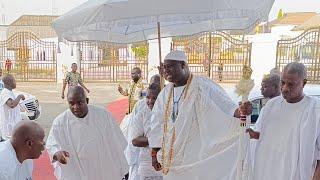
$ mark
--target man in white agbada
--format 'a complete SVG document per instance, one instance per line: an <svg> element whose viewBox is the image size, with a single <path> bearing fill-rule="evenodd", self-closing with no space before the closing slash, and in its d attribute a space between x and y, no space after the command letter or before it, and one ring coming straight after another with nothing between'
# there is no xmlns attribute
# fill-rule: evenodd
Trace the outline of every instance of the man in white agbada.
<svg viewBox="0 0 320 180"><path fill-rule="evenodd" d="M307 81L307 74L304 64L294 62L286 65L282 72L281 83L281 89L282 95L274 98L267 102L259 117L260 127L256 131L260 132L259 140L257 145L255 159L253 174L253 180L313 180L319 180L320 145L320 104L319 100L303 94L303 89ZM317 170L315 170L317 165Z"/></svg>
<svg viewBox="0 0 320 180"><path fill-rule="evenodd" d="M188 69L187 58L184 52L180 51L172 51L165 57L163 66L165 79L170 82L161 92L158 97L153 109L152 122L152 127L149 139L149 146L153 148L152 157L152 163L156 170L163 170L165 180L175 180L179 179L190 180L230 180L235 178L236 172L238 152L239 128L240 124L239 120L234 117L240 117L240 108L232 101L221 87L208 78L204 77L193 76ZM251 114L252 109L251 104L246 102L241 105L241 110L244 115ZM160 151L159 154L154 152Z"/></svg>
<svg viewBox="0 0 320 180"><path fill-rule="evenodd" d="M33 163L32 159L38 159L44 149L45 143L44 139L45 135L44 130L36 123L32 121L20 121L14 128L12 133L12 137L8 140L0 143L0 180L32 180Z"/></svg>
<svg viewBox="0 0 320 180"><path fill-rule="evenodd" d="M90 105L87 105L84 89L78 86L69 88L67 98L69 105L69 110L67 110L58 116L54 121L47 140L47 148L55 169L55 175L58 180L102 180L107 179L118 180L122 180L128 172L128 165L124 155L124 151L127 145L127 143L119 127L109 112L107 112L104 108Z"/></svg>
<svg viewBox="0 0 320 180"><path fill-rule="evenodd" d="M2 80L4 84L4 88L1 92L0 97L0 131L4 140L6 140L10 138L14 126L22 119L20 113L19 104L20 100L24 100L26 98L21 94L16 97L12 90L16 88L16 83L15 79L12 75L8 74L7 75L3 76Z"/></svg>
<svg viewBox="0 0 320 180"><path fill-rule="evenodd" d="M149 133L151 128L151 111L158 95L161 89L159 84L154 83L148 87L146 100L144 102L147 106L147 108L141 110L132 120L130 128L129 127L128 143L136 147L139 147L140 151L138 161L138 175L140 176L140 180L162 180L162 176L161 172L157 172L152 166L152 160L150 155L151 153L151 149L148 142Z"/></svg>
<svg viewBox="0 0 320 180"><path fill-rule="evenodd" d="M280 74L270 73L272 74L265 75L265 76L262 81L261 86L261 93L265 99L265 102L262 102L262 106L266 106L265 105L266 103L273 98L277 97L277 96L281 95L280 84ZM254 139L259 139L259 133L261 129L261 121L257 121L254 125L254 127L252 130L251 128L247 129L251 138ZM260 113L258 114L260 114L263 108L264 107L262 107Z"/></svg>
<svg viewBox="0 0 320 180"><path fill-rule="evenodd" d="M140 180L140 177L138 172L139 168L139 160L140 148L133 146L131 142L133 138L129 138L128 134L133 125L132 124L136 118L134 117L141 112L145 112L148 108L146 100L148 99L144 98L137 102L132 112L127 116L128 120L127 127L127 141L129 142L125 152L126 156L128 162L130 167L129 174L129 180ZM160 85L160 76L156 74L157 75L152 76L150 80L150 84L154 83Z"/></svg>

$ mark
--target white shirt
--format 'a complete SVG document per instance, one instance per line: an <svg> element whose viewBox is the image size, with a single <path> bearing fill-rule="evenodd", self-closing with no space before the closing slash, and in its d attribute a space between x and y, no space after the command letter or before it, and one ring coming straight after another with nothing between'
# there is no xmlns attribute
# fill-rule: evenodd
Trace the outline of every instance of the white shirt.
<svg viewBox="0 0 320 180"><path fill-rule="evenodd" d="M13 107L15 108L11 108L5 103L10 99L15 100L16 98L13 92L14 91L11 91L6 88L5 88L1 91L0 98L0 127L2 134L2 138L6 140L10 138L14 126L21 120L21 116L19 106Z"/></svg>
<svg viewBox="0 0 320 180"><path fill-rule="evenodd" d="M0 144L0 179L3 180L32 180L32 176L33 164L32 160L26 160L22 163L19 162L16 156L16 153L9 139L8 141L2 142Z"/></svg>
<svg viewBox="0 0 320 180"><path fill-rule="evenodd" d="M67 160L67 164L54 163L55 171L55 176L60 180L101 180L105 179L116 180L121 180L128 171L128 164L125 158L124 153L127 143L119 127L114 119L109 112L106 111L105 108L89 105L88 106L88 114L83 118L78 118L72 114L71 110L67 110L58 116L54 121L47 140L47 148L51 158L58 151L66 151L71 155Z"/></svg>

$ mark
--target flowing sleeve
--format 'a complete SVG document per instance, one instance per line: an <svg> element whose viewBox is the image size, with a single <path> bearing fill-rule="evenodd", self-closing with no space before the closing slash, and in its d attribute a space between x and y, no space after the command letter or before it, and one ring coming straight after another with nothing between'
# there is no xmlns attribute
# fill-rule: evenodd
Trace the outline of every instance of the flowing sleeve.
<svg viewBox="0 0 320 180"><path fill-rule="evenodd" d="M193 136L198 139L193 141L199 141L199 160L192 163L174 167L173 169L176 173L183 174L187 176L191 176L197 174L199 179L203 180L222 179L234 179L236 171L239 145L239 128L240 124L239 120L233 117L233 112L231 116L231 111L221 107L231 103L227 99L224 102L221 98L217 101L217 97L223 94L223 92L219 92L219 89L211 89L215 87L208 87L209 84L203 84L203 82L199 82L196 89L194 89L192 94L188 97L189 101L185 106L186 116L183 120L188 121L194 121L188 133L189 134L199 133L199 136ZM220 104L225 102L227 104Z"/></svg>
<svg viewBox="0 0 320 180"><path fill-rule="evenodd" d="M272 107L274 103L275 98L274 98L270 100L269 100L261 110L259 114L259 116L254 126L254 131L260 132L260 134L263 130L265 122L266 123L268 115L267 115L270 110L270 107Z"/></svg>
<svg viewBox="0 0 320 180"><path fill-rule="evenodd" d="M318 136L316 142L316 160L320 160L320 136Z"/></svg>
<svg viewBox="0 0 320 180"><path fill-rule="evenodd" d="M58 118L61 118L61 115L54 120L54 121L50 131L46 142L46 148L49 154L49 156L51 160L52 161L55 153L62 150L61 146L59 144L59 132L61 133L61 131L59 131L58 125Z"/></svg>
<svg viewBox="0 0 320 180"><path fill-rule="evenodd" d="M320 133L319 133L317 138L316 141L316 160L320 160ZM315 118L318 118L318 122L320 122L320 115L318 114L319 115ZM319 105L318 110L320 110L320 106Z"/></svg>
<svg viewBox="0 0 320 180"><path fill-rule="evenodd" d="M100 113L103 115L103 121L106 133L107 131L108 133L107 138L110 140L108 141L113 143L109 144L112 148L112 151L114 151L114 159L119 162L114 162L114 165L118 165L116 164L118 163L121 173L122 177L123 176L128 173L129 169L128 168L128 163L125 157L125 151L127 147L127 141L121 131L115 120L112 116L107 110L103 109L104 113Z"/></svg>
<svg viewBox="0 0 320 180"><path fill-rule="evenodd" d="M0 179L3 180L11 180L10 177L5 174L5 172L0 172Z"/></svg>
<svg viewBox="0 0 320 180"><path fill-rule="evenodd" d="M109 125L111 130L114 132L112 134L116 137L113 139L117 139L119 142L123 151L125 150L127 145L127 141L124 136L121 130L120 131L120 127L117 125L116 121L109 112L105 110L106 116L104 117L108 120L105 121L109 121L110 125Z"/></svg>
<svg viewBox="0 0 320 180"><path fill-rule="evenodd" d="M218 105L218 109L219 108L225 113L229 115L234 116L234 113L237 108L238 108L238 104L230 98L230 97L222 87L211 80L207 78L199 78L199 82L201 85L201 89L203 89L203 95L207 98L209 98L214 101L214 103Z"/></svg>
<svg viewBox="0 0 320 180"><path fill-rule="evenodd" d="M1 97L0 100L1 98L1 103L0 105L2 105L6 104L9 99L10 99L14 100L15 98L12 92L13 91L10 91L5 88L1 93Z"/></svg>
<svg viewBox="0 0 320 180"><path fill-rule="evenodd" d="M142 117L143 119L143 113L140 112L133 117L132 118L130 122L130 124L128 128L128 144L127 148L125 152L126 157L129 164L130 165L136 164L138 163L139 149L140 151L139 147L137 147L133 146L132 141L135 138L139 136L143 136L143 122Z"/></svg>
<svg viewBox="0 0 320 180"><path fill-rule="evenodd" d="M146 100L144 99L142 99L138 101L135 105L131 113L132 115L133 116L134 116L140 111L144 108L145 108Z"/></svg>
<svg viewBox="0 0 320 180"><path fill-rule="evenodd" d="M151 129L149 135L148 142L149 140L149 147L154 148L159 148L161 147L163 128L163 112L165 97L166 90L169 86L168 84L160 93L158 96L153 108L152 112L151 121Z"/></svg>
<svg viewBox="0 0 320 180"><path fill-rule="evenodd" d="M128 133L128 144L132 145L132 140L139 136L143 136L144 135L143 122L143 113L141 112L139 113L132 118Z"/></svg>
<svg viewBox="0 0 320 180"><path fill-rule="evenodd" d="M259 132L261 132L262 126L262 122L264 118L263 119L264 115L265 107L263 107L260 112L259 115L259 116L255 124L254 125L254 131Z"/></svg>
<svg viewBox="0 0 320 180"><path fill-rule="evenodd" d="M211 92L206 88L202 86L199 94L195 101L198 101L198 104L195 109L196 118L199 124L200 135L203 146L203 151L214 151L213 148L220 144L224 144L228 141L232 139L233 143L237 139L239 132L238 128L239 128L240 123L238 119L233 117L233 113L229 110L226 109L227 106L232 104L228 97L223 95L224 91L218 92L220 91L216 89ZM219 97L224 97L225 101L217 98ZM234 105L230 107L235 107Z"/></svg>

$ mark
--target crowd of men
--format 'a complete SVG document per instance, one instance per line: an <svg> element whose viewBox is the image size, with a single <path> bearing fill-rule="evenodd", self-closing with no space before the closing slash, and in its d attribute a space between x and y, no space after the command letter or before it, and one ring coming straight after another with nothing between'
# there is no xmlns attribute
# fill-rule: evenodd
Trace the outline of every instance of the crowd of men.
<svg viewBox="0 0 320 180"><path fill-rule="evenodd" d="M164 58L164 62L159 74L152 77L144 95L144 86L139 68L132 69L132 82L129 89L124 90L120 85L117 90L123 95L129 97L129 108L120 128L109 112L104 108L88 104L87 95L89 91L83 84L80 76L76 72L76 64L73 64L72 72L68 74L63 87L62 98L67 84L69 84L67 98L69 109L61 113L53 122L47 141L44 141L44 130L33 121L19 121L17 105L24 95L15 97L11 90L16 87L13 75L5 75L2 79L4 87L0 97L1 120L0 118L2 137L5 141L0 143L0 180L32 180L32 159L37 159L46 147L55 170L54 175L60 180L120 180L124 179L141 180L235 180L238 173L237 169L239 161L239 134L240 116L252 114L252 105L249 101L239 104L231 100L223 88L208 78L193 75L189 70L186 54L182 51L172 51ZM307 82L306 68L303 64L294 62L285 66L281 73L274 69L265 76L261 84L261 94L266 98L255 126L247 129L248 135L256 141L253 151L247 155L251 160L251 171L244 176L252 180L320 180L320 101L303 93L303 89ZM161 75L168 81L165 87L161 87Z"/></svg>

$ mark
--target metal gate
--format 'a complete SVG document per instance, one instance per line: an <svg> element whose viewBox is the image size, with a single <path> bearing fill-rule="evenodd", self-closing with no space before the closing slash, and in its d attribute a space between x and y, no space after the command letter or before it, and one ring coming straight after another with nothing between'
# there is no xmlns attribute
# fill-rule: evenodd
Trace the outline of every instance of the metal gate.
<svg viewBox="0 0 320 180"><path fill-rule="evenodd" d="M57 81L57 75L56 71L57 67L56 54L56 48L54 42L47 42L43 41L38 38L33 34L29 32L18 32L9 37L6 41L0 41L0 62L4 73L8 73L13 74L17 81Z"/></svg>
<svg viewBox="0 0 320 180"><path fill-rule="evenodd" d="M192 36L178 37L173 38L172 49L179 50L183 50L187 53L189 69L193 74L207 76L218 82L229 83L239 82L242 74L242 69L245 64L250 65L251 57L251 44L241 38L237 39L224 32L216 31Z"/></svg>
<svg viewBox="0 0 320 180"><path fill-rule="evenodd" d="M80 50L81 54L80 61L80 70L84 81L89 82L97 82L101 81L108 82L126 82L131 81L131 69L135 67L140 67L142 71L142 76L144 79L148 79L148 43L142 43L130 45L114 45L106 43L98 42L81 42L80 45Z"/></svg>
<svg viewBox="0 0 320 180"><path fill-rule="evenodd" d="M320 42L319 38L320 34L320 27L318 28L314 28L307 30L297 37L292 39L283 40L279 40L277 46L277 50L276 67L282 70L287 63L294 62L299 62L305 65L307 69L307 73L308 83L320 84Z"/></svg>

